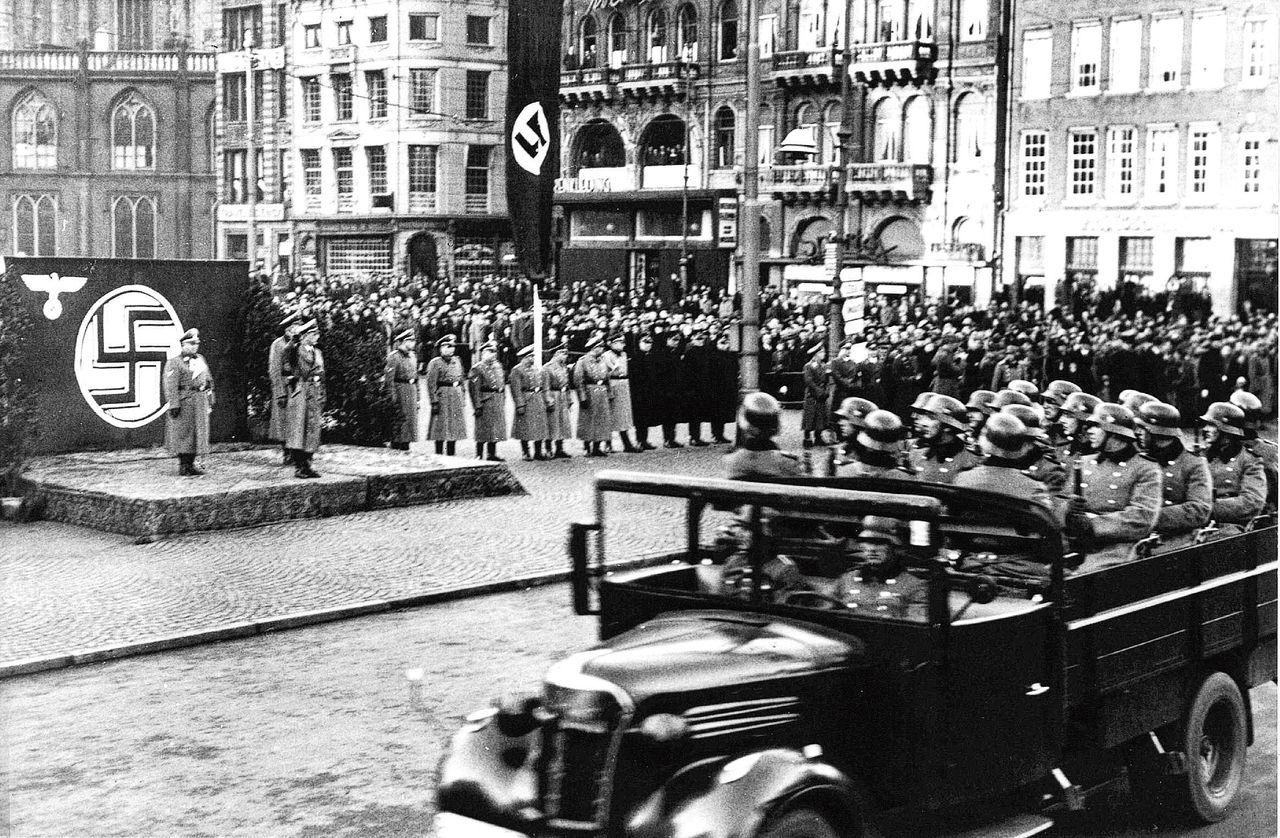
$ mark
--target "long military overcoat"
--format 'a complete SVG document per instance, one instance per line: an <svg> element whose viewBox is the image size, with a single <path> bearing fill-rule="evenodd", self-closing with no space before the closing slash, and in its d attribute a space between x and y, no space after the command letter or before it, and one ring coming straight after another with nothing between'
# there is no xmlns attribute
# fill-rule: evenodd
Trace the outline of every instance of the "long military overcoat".
<svg viewBox="0 0 1280 838"><path fill-rule="evenodd" d="M579 439L586 441L602 441L610 439L612 432L611 409L608 381L608 367L604 360L594 358L590 355L585 355L575 363L573 379L578 398L579 408L577 435Z"/></svg>
<svg viewBox="0 0 1280 838"><path fill-rule="evenodd" d="M573 433L571 417L571 392L570 371L563 363L552 361L542 367L542 381L544 402L547 407L547 439L562 440L572 437Z"/></svg>
<svg viewBox="0 0 1280 838"><path fill-rule="evenodd" d="M209 417L214 403L213 380L203 356L198 354L193 356L177 355L167 359L163 372L164 391L170 410L178 408L180 412L176 418L166 412L166 447L172 455L186 454L203 455L209 452Z"/></svg>
<svg viewBox="0 0 1280 838"><path fill-rule="evenodd" d="M469 376L470 394L475 415L475 431L474 438L477 443L497 442L507 438L505 412L505 374L502 367L497 361L477 363L472 369Z"/></svg>
<svg viewBox="0 0 1280 838"><path fill-rule="evenodd" d="M418 436L418 403L417 376L418 360L415 352L404 352L396 348L388 354L383 371L384 387L391 401L393 411L391 441L400 443L417 441Z"/></svg>
<svg viewBox="0 0 1280 838"><path fill-rule="evenodd" d="M511 426L511 437L518 440L531 441L539 441L547 438L547 411L542 392L542 377L540 371L534 368L531 357L518 362L512 369L508 380L514 407L514 413Z"/></svg>
<svg viewBox="0 0 1280 838"><path fill-rule="evenodd" d="M326 396L325 383L325 370L323 356L319 348L299 346L295 351L287 352L284 370L288 394L284 418L284 441L287 448L313 453L320 448L322 419Z"/></svg>
<svg viewBox="0 0 1280 838"><path fill-rule="evenodd" d="M426 439L434 441L456 441L466 438L465 407L463 392L466 382L462 364L456 356L446 359L438 355L428 363L426 374L426 385L427 397L431 407L431 412Z"/></svg>

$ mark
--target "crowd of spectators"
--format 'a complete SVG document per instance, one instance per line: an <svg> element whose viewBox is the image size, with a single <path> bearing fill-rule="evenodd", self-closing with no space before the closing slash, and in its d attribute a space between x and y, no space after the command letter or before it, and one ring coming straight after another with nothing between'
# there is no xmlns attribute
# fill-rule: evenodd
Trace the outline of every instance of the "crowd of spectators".
<svg viewBox="0 0 1280 838"><path fill-rule="evenodd" d="M983 307L915 295L876 296L866 296L865 330L856 349L862 395L903 414L918 393L930 390L943 337L954 336L957 345L952 360L960 368L962 396L977 389L996 389L1018 377L1041 384L1064 378L1105 399L1113 399L1124 389L1139 389L1177 406L1187 418L1241 386L1259 396L1269 416L1276 412L1276 314L1250 311L1236 316L1211 315L1207 307L1178 300L1110 294L1047 312L1032 303L998 299ZM278 297L284 310L304 309L325 323L381 330L387 337L410 325L418 330L419 360L425 367L440 336L455 334L464 365L476 347L491 339L497 342L501 361L510 368L517 349L532 342L534 290L527 280L492 276L472 280L371 274L358 277L312 277L300 279ZM640 333L652 333L678 353L700 331L714 344L723 332L738 349L741 301L723 290L697 285L685 289L675 275L632 288L619 277L603 281L568 281L544 296L544 347L566 341L575 357L594 331L625 334L632 348ZM828 304L825 296L765 289L761 301L760 367L763 387L787 401L797 401L799 374L815 344L827 342Z"/></svg>

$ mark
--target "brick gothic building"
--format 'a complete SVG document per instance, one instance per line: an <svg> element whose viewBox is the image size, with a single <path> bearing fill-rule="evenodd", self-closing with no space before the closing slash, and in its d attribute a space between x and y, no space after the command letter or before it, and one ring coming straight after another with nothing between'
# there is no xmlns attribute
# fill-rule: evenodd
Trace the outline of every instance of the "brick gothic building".
<svg viewBox="0 0 1280 838"><path fill-rule="evenodd" d="M1208 290L1217 313L1230 313L1245 303L1275 310L1277 291L1277 173L1280 169L1280 60L1277 55L1277 6L1273 3L1230 0L1213 4L1183 0L1055 3L1025 0L1019 4L1016 41L1021 56L1014 68L1005 281L1029 294L1061 297L1068 286L1114 287L1125 282L1150 291Z"/></svg>
<svg viewBox="0 0 1280 838"><path fill-rule="evenodd" d="M0 135L0 251L13 254L156 258L210 258L213 254L213 206L214 198L212 114L214 86L212 2L168 0L10 0L0 7L0 98L8 127Z"/></svg>
<svg viewBox="0 0 1280 838"><path fill-rule="evenodd" d="M854 0L851 25L845 26L843 0L763 0L760 20L763 102L760 133L763 273L771 283L802 283L818 292L828 282L820 257L837 224L833 183L844 176L851 195L850 232L858 241L846 264L867 266L862 274L873 287L922 288L932 296L951 291L983 300L991 291L996 229L998 3L982 0ZM738 0L642 3L576 3L566 13L563 85L563 178L559 195L562 273L569 278L665 276L676 271L682 254L688 255L694 280L726 284L736 249L735 221L742 171L745 76L745 25ZM845 106L854 108L852 164L837 173L837 134ZM810 141L813 153L799 155L778 151L785 138ZM847 104L841 100L841 79L851 71L856 93ZM844 33L852 33L852 67L844 67Z"/></svg>
<svg viewBox="0 0 1280 838"><path fill-rule="evenodd" d="M265 44L283 57L262 63L266 135L275 132L262 163L262 191L268 204L279 199L281 217L289 220L294 270L331 274L390 270L471 278L514 271L505 201L504 149L506 5L490 0L442 3L437 0L302 0L289 5L284 27L267 27ZM244 202L235 180L243 177L243 165L232 157L242 145L244 117L229 119L246 76L223 54L222 112L228 129L222 179L224 201ZM262 6L262 21L279 14L274 3ZM224 21L238 8L225 4Z"/></svg>

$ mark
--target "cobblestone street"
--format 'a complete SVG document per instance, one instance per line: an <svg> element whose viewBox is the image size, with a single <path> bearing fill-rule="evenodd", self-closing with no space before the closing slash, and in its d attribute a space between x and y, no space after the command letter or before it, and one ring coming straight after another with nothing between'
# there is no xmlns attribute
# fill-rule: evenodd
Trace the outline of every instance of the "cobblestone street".
<svg viewBox="0 0 1280 838"><path fill-rule="evenodd" d="M568 570L564 550L568 523L590 512L590 476L601 467L717 476L727 446L656 451L608 458L522 463L517 443L507 441L498 448L529 495L465 500L236 530L200 533L139 545L127 537L59 523L0 524L0 669L38 661L98 656L126 646L197 633L210 633L206 639L251 634L262 621L316 620L315 612L385 610L391 604ZM658 550L682 536L673 523L679 507L668 500L638 499L609 537L610 558L632 558ZM798 414L788 413L784 446L799 447Z"/></svg>

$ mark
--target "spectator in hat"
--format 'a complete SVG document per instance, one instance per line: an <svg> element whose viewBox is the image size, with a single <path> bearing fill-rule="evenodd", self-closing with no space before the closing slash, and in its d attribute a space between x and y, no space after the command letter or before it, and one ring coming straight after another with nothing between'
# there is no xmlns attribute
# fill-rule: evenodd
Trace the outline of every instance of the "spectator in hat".
<svg viewBox="0 0 1280 838"><path fill-rule="evenodd" d="M209 417L214 404L213 379L205 359L199 354L200 340L198 329L190 329L181 336L179 354L168 358L164 366L162 378L165 397L169 407L166 423L166 447L179 461L179 476L202 476L205 472L195 465L195 457L209 453Z"/></svg>
<svg viewBox="0 0 1280 838"><path fill-rule="evenodd" d="M681 381L684 386L684 420L688 422L689 446L702 447L711 444L702 438L703 423L709 423L711 418L714 359L712 349L708 344L708 335L705 329L695 328L690 333L689 345L684 352L681 361Z"/></svg>
<svg viewBox="0 0 1280 838"><path fill-rule="evenodd" d="M607 455L603 448L612 435L611 406L609 395L609 368L603 358L604 346L603 337L598 333L591 336L585 343L586 352L574 366L573 379L579 402L578 437L583 443L586 457L602 457Z"/></svg>
<svg viewBox="0 0 1280 838"><path fill-rule="evenodd" d="M566 364L568 356L568 343L562 343L551 349L549 361L542 367L542 395L547 411L546 422L547 426L546 445L544 456L548 459L565 459L571 456L564 449L564 440L571 437L573 433L570 413L571 409L571 374Z"/></svg>
<svg viewBox="0 0 1280 838"><path fill-rule="evenodd" d="M522 456L525 461L544 459L543 440L548 438L547 404L543 396L543 380L541 371L534 367L534 346L527 345L517 351L517 362L511 370L508 381L514 406L514 414L511 427L511 437L520 441ZM530 442L534 450L530 454Z"/></svg>
<svg viewBox="0 0 1280 838"><path fill-rule="evenodd" d="M802 445L806 448L810 448L823 442L823 432L831 425L830 410L830 371L826 362L826 351L824 343L820 342L813 345L808 351L809 360L803 368L804 394L801 427L804 436Z"/></svg>
<svg viewBox="0 0 1280 838"><path fill-rule="evenodd" d="M436 341L437 356L428 363L426 373L426 393L431 409L427 438L435 443L435 453L453 456L456 452L456 441L466 438L465 413L463 390L466 383L466 376L461 362L455 355L457 340L453 334L445 334Z"/></svg>
<svg viewBox="0 0 1280 838"><path fill-rule="evenodd" d="M274 339L268 350L268 379L270 384L272 397L268 430L268 439L281 442L282 460L284 465L290 464L290 455L284 443L284 411L287 400L287 393L284 376L284 362L285 350L293 338L293 333L301 319L301 312L293 312L281 320L280 327L280 335Z"/></svg>
<svg viewBox="0 0 1280 838"><path fill-rule="evenodd" d="M416 336L414 328L406 328L394 336L392 348L385 361L383 373L384 387L389 400L392 412L390 448L407 451L411 443L417 440L418 432L418 412Z"/></svg>
<svg viewBox="0 0 1280 838"><path fill-rule="evenodd" d="M930 388L932 392L958 399L961 397L964 367L957 350L958 336L952 333L942 336L941 346L932 358L933 377Z"/></svg>
<svg viewBox="0 0 1280 838"><path fill-rule="evenodd" d="M319 334L317 321L313 319L299 327L294 341L286 351L284 368L287 391L285 419L286 443L295 465L295 477L311 480L320 476L312 467L312 460L321 443L322 417L326 398L324 358L317 345Z"/></svg>
<svg viewBox="0 0 1280 838"><path fill-rule="evenodd" d="M627 453L638 453L642 450L633 444L629 433L634 423L632 408L632 395L628 357L626 350L626 336L621 332L616 332L608 337L608 349L601 355L608 369L611 428L618 433L623 445L623 451Z"/></svg>
<svg viewBox="0 0 1280 838"><path fill-rule="evenodd" d="M730 440L725 433L725 426L735 421L738 404L739 376L739 360L737 354L731 351L729 335L723 332L715 336L711 359L712 387L709 393L709 418L712 441L718 444L729 444Z"/></svg>
<svg viewBox="0 0 1280 838"><path fill-rule="evenodd" d="M498 360L498 346L491 341L480 345L480 360L472 369L469 375L469 388L475 420L475 442L476 458L492 461L503 461L496 453L496 443L507 438L505 414L505 392L506 376Z"/></svg>

